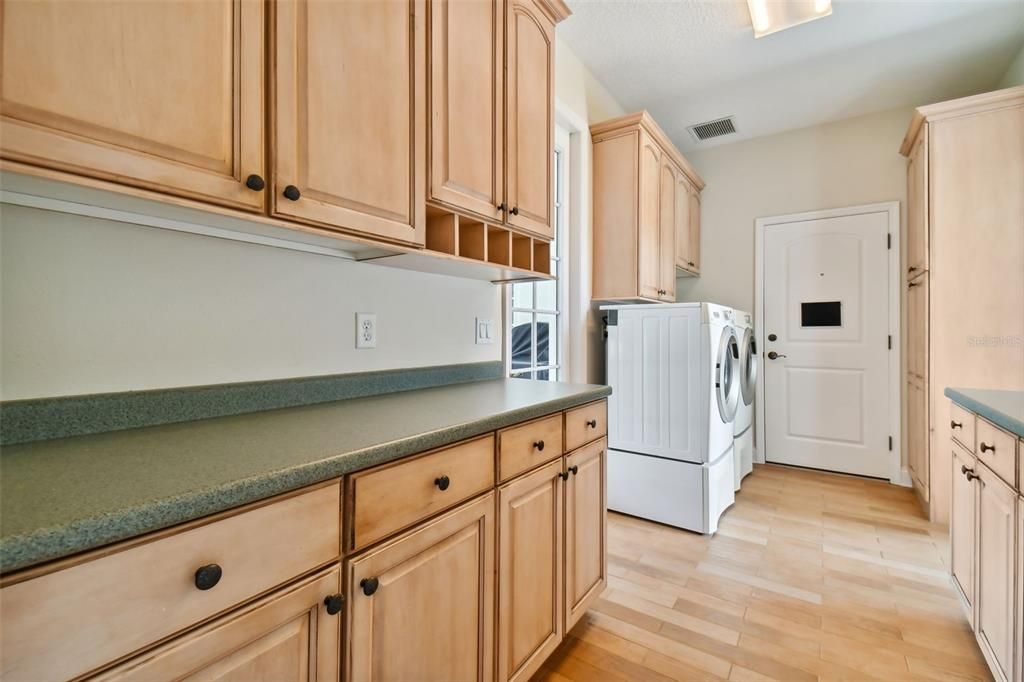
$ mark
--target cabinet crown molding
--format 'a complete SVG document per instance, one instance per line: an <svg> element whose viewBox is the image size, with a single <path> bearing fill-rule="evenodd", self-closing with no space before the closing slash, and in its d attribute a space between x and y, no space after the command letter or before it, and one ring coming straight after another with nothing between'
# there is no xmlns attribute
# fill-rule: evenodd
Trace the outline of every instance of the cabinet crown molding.
<svg viewBox="0 0 1024 682"><path fill-rule="evenodd" d="M590 130L593 141L598 142L600 137L634 128L642 128L657 141L659 145L671 158L699 192L704 189L705 183L690 163L679 151L648 111L644 110L591 125Z"/></svg>
<svg viewBox="0 0 1024 682"><path fill-rule="evenodd" d="M545 10L550 16L554 23L558 23L566 19L571 16L572 12L564 0L537 0L537 4Z"/></svg>
<svg viewBox="0 0 1024 682"><path fill-rule="evenodd" d="M1024 85L923 106L915 109L909 126L899 150L903 156L909 156L924 123L963 116L971 115L995 109L1024 105Z"/></svg>

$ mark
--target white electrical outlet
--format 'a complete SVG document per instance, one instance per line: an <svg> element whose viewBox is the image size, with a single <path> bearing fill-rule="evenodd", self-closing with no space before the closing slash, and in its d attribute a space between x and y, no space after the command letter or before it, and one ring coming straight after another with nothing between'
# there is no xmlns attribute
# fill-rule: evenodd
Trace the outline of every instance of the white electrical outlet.
<svg viewBox="0 0 1024 682"><path fill-rule="evenodd" d="M490 344L494 343L493 334L493 321L490 319L480 318L476 318L476 328L475 341L477 345Z"/></svg>
<svg viewBox="0 0 1024 682"><path fill-rule="evenodd" d="M375 348L377 343L377 323L376 314L372 313L356 313L356 349L369 348Z"/></svg>

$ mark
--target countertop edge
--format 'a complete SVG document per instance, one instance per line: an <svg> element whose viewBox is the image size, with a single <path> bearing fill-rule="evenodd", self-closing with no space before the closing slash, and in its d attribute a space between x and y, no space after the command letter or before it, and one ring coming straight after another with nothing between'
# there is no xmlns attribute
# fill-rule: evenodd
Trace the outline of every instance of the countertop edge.
<svg viewBox="0 0 1024 682"><path fill-rule="evenodd" d="M521 422L602 399L611 394L610 386L586 388L575 395L557 398L498 413L479 419L335 455L316 461L131 508L122 509L112 514L84 518L62 526L40 528L32 532L0 538L0 572L4 575L165 529L368 468L448 445Z"/></svg>
<svg viewBox="0 0 1024 682"><path fill-rule="evenodd" d="M999 427L1014 434L1019 438L1024 438L1024 422L972 397L958 389L946 387L943 394L959 405L980 416Z"/></svg>

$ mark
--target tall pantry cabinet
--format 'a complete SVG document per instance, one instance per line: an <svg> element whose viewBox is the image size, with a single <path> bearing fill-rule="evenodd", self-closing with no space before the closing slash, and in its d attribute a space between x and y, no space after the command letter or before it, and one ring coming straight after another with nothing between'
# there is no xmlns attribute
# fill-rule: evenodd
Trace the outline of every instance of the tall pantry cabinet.
<svg viewBox="0 0 1024 682"><path fill-rule="evenodd" d="M1021 389L1024 384L1024 350L1019 341L1024 335L1024 183L1024 86L917 108L900 151L908 158L905 283L907 356L904 398L907 423L908 464L914 487L933 521L946 523L950 520L951 454L948 445L955 420L942 393L946 387Z"/></svg>

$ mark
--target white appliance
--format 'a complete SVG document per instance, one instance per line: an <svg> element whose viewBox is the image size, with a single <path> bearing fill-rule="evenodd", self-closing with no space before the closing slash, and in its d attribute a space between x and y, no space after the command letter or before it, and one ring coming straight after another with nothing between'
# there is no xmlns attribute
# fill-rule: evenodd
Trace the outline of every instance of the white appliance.
<svg viewBox="0 0 1024 682"><path fill-rule="evenodd" d="M734 502L733 418L741 396L738 377L739 341L731 324L729 308L709 303L602 306L607 315L607 382L614 388L608 404L609 440L607 481L609 509L703 533L715 533L720 515Z"/></svg>
<svg viewBox="0 0 1024 682"><path fill-rule="evenodd" d="M752 426L756 386L758 375L758 356L754 335L753 318L750 313L734 310L732 318L739 344L739 359L738 374L740 390L740 397L733 425L734 439L735 489L739 491L742 478L752 472L753 458L753 430Z"/></svg>

